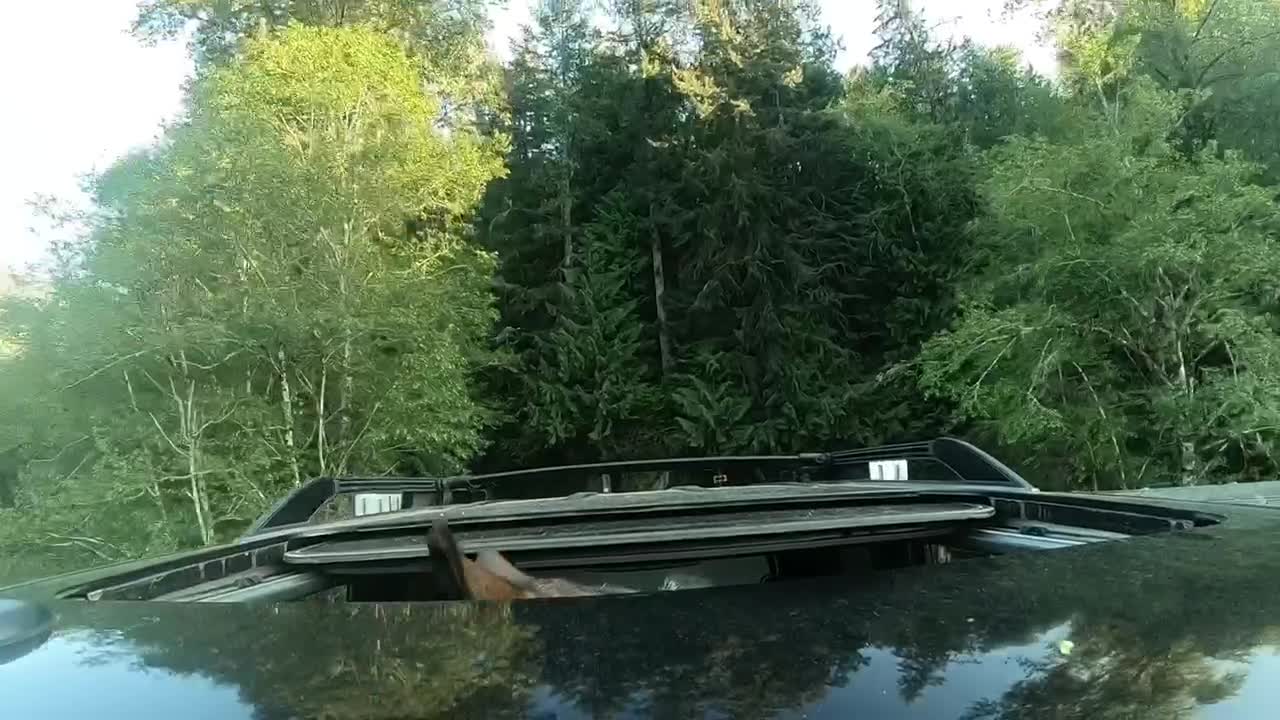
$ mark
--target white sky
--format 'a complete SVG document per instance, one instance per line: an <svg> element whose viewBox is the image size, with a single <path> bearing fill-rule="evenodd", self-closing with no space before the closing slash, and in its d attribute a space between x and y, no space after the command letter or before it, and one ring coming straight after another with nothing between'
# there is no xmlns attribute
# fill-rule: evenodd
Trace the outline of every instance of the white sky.
<svg viewBox="0 0 1280 720"><path fill-rule="evenodd" d="M0 266L17 269L39 260L54 232L28 206L35 195L53 195L75 206L86 202L79 189L82 176L103 170L131 148L151 142L181 105L182 85L192 68L181 40L150 47L142 46L127 32L138 0L46 0L8 3L0 33L0 92L6 109L0 116ZM988 45L1001 44L1017 46L1036 69L1051 74L1055 69L1052 50L1037 44L1039 21L1030 12L1011 19L1002 15L1003 0L916 0L915 4L933 24ZM865 60L874 43L875 0L819 0L826 22L846 46L837 62L842 70ZM511 0L495 17L490 43L500 57L509 57L509 41L529 19L531 0Z"/></svg>

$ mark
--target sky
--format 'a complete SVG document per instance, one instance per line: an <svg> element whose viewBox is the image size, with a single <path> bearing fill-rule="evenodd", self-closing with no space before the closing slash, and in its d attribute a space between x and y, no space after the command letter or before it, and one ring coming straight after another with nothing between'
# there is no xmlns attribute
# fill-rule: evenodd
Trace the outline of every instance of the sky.
<svg viewBox="0 0 1280 720"><path fill-rule="evenodd" d="M183 39L144 47L128 31L138 0L44 0L40 2L15 2L6 7L6 21L0 28L0 93L9 109L0 120L0 269L20 270L39 260L58 232L29 206L37 196L52 196L67 207L83 207L87 201L80 189L83 178L101 171L132 148L151 143L181 108L183 82L190 76L191 64ZM1029 11L1012 18L1002 15L1003 0L915 0L914 5L942 35L967 36L984 45L1015 45L1034 68L1051 75L1055 69L1052 50L1038 43L1039 20ZM875 42L872 33L876 11L874 0L819 0L825 21L845 46L837 61L841 70L865 61ZM529 19L532 0L512 0L495 15L489 43L499 57L509 57L510 40Z"/></svg>

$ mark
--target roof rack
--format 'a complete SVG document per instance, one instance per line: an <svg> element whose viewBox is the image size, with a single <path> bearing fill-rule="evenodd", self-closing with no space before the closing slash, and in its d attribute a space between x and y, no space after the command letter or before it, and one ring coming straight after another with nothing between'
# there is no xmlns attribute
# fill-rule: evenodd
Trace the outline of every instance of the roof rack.
<svg viewBox="0 0 1280 720"><path fill-rule="evenodd" d="M954 438L943 437L932 440L881 446L857 450L837 451L829 453L833 479L848 480L896 480L909 481L905 471L906 464L912 462L938 465L954 476L949 478L927 477L930 482L960 482L968 484L992 484L1010 486L1026 490L1037 490L1034 486L1013 470L989 454L968 442ZM895 477L876 474L887 463L898 463L904 472ZM854 469L866 465L868 473L862 476Z"/></svg>
<svg viewBox="0 0 1280 720"><path fill-rule="evenodd" d="M547 478L600 477L602 492L611 492L610 475L640 472L709 472L715 485L726 484L731 476L741 477L741 471L796 470L813 479L829 481L856 480L915 482L957 482L967 484L994 484L1035 491L1034 486L987 453L966 442L952 438L941 438L929 441L880 446L867 449L785 455L703 457L621 461L534 468L474 475L443 477L323 477L309 481L286 496L248 528L247 537L285 526L308 522L325 504L338 495L370 493L403 495L401 508L418 505L449 505L465 497L461 502L490 499L492 491L498 484ZM935 463L950 472L951 477L907 478L908 463ZM895 468L890 474L883 474L885 465Z"/></svg>
<svg viewBox="0 0 1280 720"><path fill-rule="evenodd" d="M245 537L283 526L306 522L329 501L338 495L367 493L402 494L407 501L401 507L412 507L422 501L429 505L451 505L460 494L466 498L465 502L490 499L490 492L498 483L551 477L600 476L604 478L603 491L610 492L609 475L615 473L658 471L710 472L718 485L731 471L767 467L781 468L818 467L828 462L825 453L803 453L794 455L736 456L634 460L545 467L482 474L432 478L428 477L322 477L308 481L278 502L246 531Z"/></svg>
<svg viewBox="0 0 1280 720"><path fill-rule="evenodd" d="M278 501L274 506L255 521L245 533L245 537L257 534L269 529L309 521L319 509L336 496L361 493L412 494L422 494L435 495L440 493L442 486L440 479L423 477L319 477L308 481Z"/></svg>

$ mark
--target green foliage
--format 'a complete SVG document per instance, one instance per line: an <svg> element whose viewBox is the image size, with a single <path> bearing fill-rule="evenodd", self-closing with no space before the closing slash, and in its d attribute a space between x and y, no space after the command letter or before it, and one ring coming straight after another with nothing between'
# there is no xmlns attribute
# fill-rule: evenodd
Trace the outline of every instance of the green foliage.
<svg viewBox="0 0 1280 720"><path fill-rule="evenodd" d="M638 229L617 194L604 198L596 218L585 230L580 277L563 312L559 314L539 356L539 367L526 379L535 402L529 409L529 429L551 445L584 439L606 458L630 457L663 444L659 428L652 427L651 419L662 411L663 404L652 359L657 356L652 337L646 337L640 306L645 289L636 287L635 277L644 277L647 266L633 235Z"/></svg>
<svg viewBox="0 0 1280 720"><path fill-rule="evenodd" d="M431 93L449 101L442 109L446 123L490 115L500 106L499 85L500 70L487 52L483 34L489 28L488 14L495 0L256 0L140 0L133 28L135 35L145 42L173 37L187 29L191 29L191 49L201 73L236 58L250 38L284 30L293 24L320 27L364 26L408 49Z"/></svg>
<svg viewBox="0 0 1280 720"><path fill-rule="evenodd" d="M938 43L907 3L882 1L873 62L842 79L833 70L834 46L814 3L800 0L662 0L542 3L505 69L484 51L484 0L145 0L134 31L149 40L192 29L197 69L184 115L157 144L123 159L90 184L96 206L79 240L61 247L47 294L4 300L0 363L0 545L44 549L51 566L160 552L228 538L283 492L310 475L347 472L453 472L461 469L690 453L783 452L963 433L998 442L1044 487L1092 487L1257 478L1273 473L1280 409L1277 380L1275 194L1263 184L1280 176L1280 147L1269 125L1279 105L1280 10L1272 0L1069 0L1051 15L1063 66L1057 82L1037 76L1009 49Z"/></svg>
<svg viewBox="0 0 1280 720"><path fill-rule="evenodd" d="M216 540L239 530L303 477L356 471L457 470L479 447L486 414L474 399L469 380L493 317L487 285L493 260L466 241L470 214L488 180L501 172L500 145L462 127L443 135L432 122L440 99L422 93L417 70L398 45L370 29L293 28L247 43L243 57L207 73L192 90L188 116L155 150L127 159L97 181L100 211L85 242L70 252L47 300L14 303L5 316L22 344L0 373L3 382L23 385L4 417L25 419L3 427L2 446L25 457L16 499L3 532L26 543L62 538L79 550L113 558Z"/></svg>
<svg viewBox="0 0 1280 720"><path fill-rule="evenodd" d="M804 17L781 3L706 5L695 26L701 50L692 63L675 74L676 85L697 113L685 149L685 166L667 192L662 215L669 219L672 266L673 340L680 357L677 418L690 446L709 452L766 451L853 434L853 386L859 361L845 312L850 301L846 283L863 269L846 261L860 208L859 196L841 197L833 190L853 187L857 166L836 117L824 111L839 96L840 86L827 65L832 51L826 38L806 25Z"/></svg>
<svg viewBox="0 0 1280 720"><path fill-rule="evenodd" d="M512 174L492 191L481 227L499 257L503 328L498 339L517 359L493 384L497 394L510 400L512 422L499 433L505 463L683 452L777 451L836 442L867 442L936 427L937 413L923 420L900 402L916 394L907 381L876 383L873 375L885 360L907 357L952 315L949 280L965 250L965 227L976 211L971 185L953 180L973 175L973 165L953 132L893 110L874 110L859 97L843 104L844 87L830 68L833 46L813 22L812 8L795 2L698 3L686 17L661 4L619 8L620 36L591 37L575 13L544 15L512 65ZM858 407L882 401L898 413L873 423Z"/></svg>
<svg viewBox="0 0 1280 720"><path fill-rule="evenodd" d="M601 405L603 399L616 402L623 393L642 404L646 391L642 366L636 366L640 327L629 320L636 308L627 293L638 261L622 239L610 236L635 232L619 207L610 218L604 204L613 167L603 155L612 140L609 135L625 108L609 108L626 90L624 69L600 58L602 38L588 29L585 9L574 3L541 6L534 29L526 29L509 75L512 144L509 178L492 186L479 224L483 241L499 254L498 284L502 328L496 342L512 361L489 374L489 392L502 400L510 422L502 428L504 464L514 457L535 458L547 447L561 447L570 458L595 459L629 442L620 435L604 437L615 421L631 416L630 409Z"/></svg>
<svg viewBox="0 0 1280 720"><path fill-rule="evenodd" d="M1051 83L1024 66L1017 51L1007 48L983 48L969 47L960 55L951 114L944 121L962 127L969 142L981 149L993 147L1010 136L1061 138L1071 136L1082 119L1078 108Z"/></svg>
<svg viewBox="0 0 1280 720"><path fill-rule="evenodd" d="M892 86L876 90L854 79L839 109L853 141L853 155L862 161L865 178L861 185L868 211L858 231L869 238L871 254L858 253L860 257L878 258L866 279L851 289L862 313L865 336L858 345L866 355L860 381L860 404L877 410L861 436L849 439L862 445L945 433L952 426L947 406L922 398L910 373L896 372L900 362L913 358L923 342L951 323L957 310L956 285L965 276L972 251L971 222L980 210L974 186L978 179L978 166L962 142L963 126L920 122Z"/></svg>
<svg viewBox="0 0 1280 720"><path fill-rule="evenodd" d="M960 129L966 141L984 150L1013 135L1059 137L1072 131L1078 114L1069 99L1049 82L1026 67L1016 50L1006 47L981 47L968 42L941 44L932 39L920 15L910 12L910 5L888 0L884 2L878 34L882 41L873 51L874 64L868 69L856 69L851 80L867 92L888 91L895 99L895 110L923 122Z"/></svg>
<svg viewBox="0 0 1280 720"><path fill-rule="evenodd" d="M1106 105L1130 83L1146 78L1177 95L1181 116L1171 132L1184 156L1192 157L1215 142L1220 150L1233 149L1242 152L1246 158L1263 164L1270 182L1280 178L1280 147L1269 127L1280 92L1280 76L1274 71L1280 58L1280 6L1270 0L1142 0L1115 7L1091 7L1084 3L1069 3L1058 25L1067 61L1065 68L1067 80L1082 93Z"/></svg>
<svg viewBox="0 0 1280 720"><path fill-rule="evenodd" d="M1269 190L1252 184L1257 168L1230 156L1221 161L1205 153L1188 162L1163 141L1179 117L1176 97L1139 85L1119 118L1099 117L1081 145L1019 139L990 153L991 172L983 188L992 210L982 227L982 259L989 271L971 286L964 319L951 331L930 342L921 358L924 389L956 401L965 414L989 425L1007 442L1025 445L1043 462L1072 462L1074 484L1134 486L1158 482L1190 483L1269 473L1280 397L1274 369L1280 357L1272 320L1274 293L1267 289L1280 266L1274 239L1280 219Z"/></svg>

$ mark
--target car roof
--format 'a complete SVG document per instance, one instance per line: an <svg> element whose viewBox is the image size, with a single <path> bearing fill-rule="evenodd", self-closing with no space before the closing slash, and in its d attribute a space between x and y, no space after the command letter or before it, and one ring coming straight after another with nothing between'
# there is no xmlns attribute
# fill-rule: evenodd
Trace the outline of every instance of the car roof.
<svg viewBox="0 0 1280 720"><path fill-rule="evenodd" d="M1280 481L1262 481L1258 482L1184 486L1156 487L1114 491L1108 494L1128 496L1234 504L1265 505L1280 505Z"/></svg>
<svg viewBox="0 0 1280 720"><path fill-rule="evenodd" d="M1272 649L1280 640L1280 554L1273 549L1280 516L1265 509L1239 508L1250 520L1063 550L983 558L865 578L831 578L638 596L542 600L515 604L349 604L318 601L270 605L216 605L56 601L54 635L32 652L0 667L7 717L71 717L91 708L96 718L201 716L236 719L300 717L377 718L651 716L953 718L1032 718L1072 709L1072 717L1177 717L1213 702L1214 717L1268 717L1280 668Z"/></svg>

